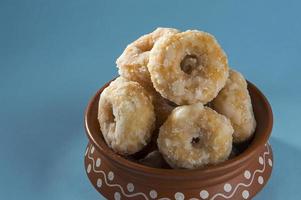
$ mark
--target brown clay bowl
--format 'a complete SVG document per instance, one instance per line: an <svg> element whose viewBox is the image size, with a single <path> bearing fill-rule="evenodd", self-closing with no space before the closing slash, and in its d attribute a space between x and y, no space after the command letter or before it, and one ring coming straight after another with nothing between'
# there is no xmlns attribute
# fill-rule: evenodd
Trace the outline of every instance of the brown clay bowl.
<svg viewBox="0 0 301 200"><path fill-rule="evenodd" d="M85 166L86 172L93 186L105 197L110 200L129 199L135 200L150 199L158 199L165 200L174 199L178 200L189 199L210 199L214 200L227 199L250 199L256 195L264 186L267 182L272 172L273 158L271 146L267 143L272 130L273 118L271 108L267 100L264 96L254 85L249 82L248 87L252 100L255 117L257 121L257 126L255 134L247 149L237 156L217 165L211 166L201 169L188 170L182 169L159 169L146 166L133 162L122 157L113 152L106 144L102 136L98 122L97 117L99 95L109 83L103 86L90 101L86 110L85 117L85 127L89 141L85 155Z"/></svg>

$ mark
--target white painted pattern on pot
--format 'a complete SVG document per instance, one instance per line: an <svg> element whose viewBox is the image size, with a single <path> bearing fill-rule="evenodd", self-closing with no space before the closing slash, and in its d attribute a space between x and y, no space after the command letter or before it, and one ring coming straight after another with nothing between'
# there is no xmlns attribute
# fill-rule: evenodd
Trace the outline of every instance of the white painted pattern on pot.
<svg viewBox="0 0 301 200"><path fill-rule="evenodd" d="M209 194L207 190L202 190L200 193L200 197L203 199L207 199L209 196Z"/></svg>
<svg viewBox="0 0 301 200"><path fill-rule="evenodd" d="M149 194L152 199L158 198L157 197L157 192L155 190L151 190Z"/></svg>
<svg viewBox="0 0 301 200"><path fill-rule="evenodd" d="M253 184L256 174L258 173L262 174L266 168L266 163L272 168L272 161L270 158L266 161L267 157L270 153L269 145L266 144L265 146L267 150L263 154L263 156L258 157L258 161L264 168L255 170L253 174L247 169L244 173L244 179L251 180L248 184L242 183L237 184L234 189L230 183L226 183L223 188L224 191L228 193L232 191L233 192L227 195L221 193L217 193L209 198L212 200L216 199L217 197L221 197L225 199L231 199L236 193L239 187L243 187L248 188ZM118 187L122 193L116 192L114 194L114 200L121 200L121 194L127 197L132 197L141 196L145 198L143 199L149 200L148 195L141 192L131 194L127 194L121 185L117 184L112 184L108 183L109 179L112 182L114 178L114 174L111 170L107 176L104 171L100 170L96 170L94 166L99 167L97 161L95 162L94 158L89 155L92 154L93 154L95 149L93 145L86 148L89 150L90 147L90 154L88 152L87 157L92 161L92 165L88 163L87 170L88 175L91 171L91 170L95 173L103 175L103 179L105 184L109 187ZM208 199L210 195L207 190L201 190L200 195L201 199ZM176 192L174 196L175 200L184 200L185 198L184 194L180 192ZM249 191L245 189L241 194L242 199L248 199L250 195ZM149 193L150 198L153 199L157 198L158 194L156 190L151 190ZM131 185L133 183L129 183L127 186L127 190L130 192L134 190L134 185ZM262 176L258 176L257 181L259 184L263 184L264 181ZM171 200L165 197L157 200ZM100 178L101 183L100 188L103 182ZM99 184L97 180L97 187ZM99 157L100 161L101 164L101 159ZM133 190L132 187L133 186Z"/></svg>
<svg viewBox="0 0 301 200"><path fill-rule="evenodd" d="M260 156L258 160L261 165L263 165L264 161L262 156Z"/></svg>
<svg viewBox="0 0 301 200"><path fill-rule="evenodd" d="M108 174L108 179L111 181L113 181L115 175L114 174L111 170Z"/></svg>
<svg viewBox="0 0 301 200"><path fill-rule="evenodd" d="M252 175L251 181L247 184L241 183L237 184L235 188L229 196L228 194L228 196L221 193L217 193L210 199L213 200L220 196L221 197L223 197L225 199L231 199L233 197L240 186L244 186L246 188L250 187L252 184L254 180L257 173L261 173L261 174L265 171L266 167L266 156L270 154L269 146L266 146L267 151L264 152L263 157L260 156L259 158L259 163L264 166L262 167L264 168L255 170L253 174ZM242 196L244 199L248 199L249 195L249 192L246 190L244 190L242 194ZM262 162L261 164L261 160L260 158L262 158ZM248 176L246 177L245 175L246 179ZM246 176L246 171L245 174Z"/></svg>
<svg viewBox="0 0 301 200"><path fill-rule="evenodd" d="M101 159L99 158L97 158L96 163L96 167L100 167L101 163Z"/></svg>
<svg viewBox="0 0 301 200"><path fill-rule="evenodd" d="M245 190L242 192L242 196L244 199L248 199L249 197L249 191Z"/></svg>
<svg viewBox="0 0 301 200"><path fill-rule="evenodd" d="M244 173L244 177L247 179L250 179L251 177L251 172L248 170L247 169Z"/></svg>
<svg viewBox="0 0 301 200"><path fill-rule="evenodd" d="M87 158L88 157L92 162L92 168L90 163L88 166L88 169L90 165L90 167L94 173L98 174L102 174L103 176L103 183L107 185L109 187L115 187L119 188L122 194L127 197L131 197L142 196L147 200L148 200L148 198L144 193L140 192L132 194L126 194L125 191L121 185L117 184L111 184L108 182L106 173L104 171L95 169L95 167L94 167L96 163L93 157L92 158L88 152ZM121 194L119 192L115 192L114 195L114 199L117 200L121 199ZM93 145L91 145L90 149L90 153L93 154L91 151L93 147ZM112 171L111 175L113 173ZM94 153L94 150L93 151ZM114 178L114 175L113 176Z"/></svg>
<svg viewBox="0 0 301 200"><path fill-rule="evenodd" d="M127 185L127 189L129 192L133 192L134 191L134 187L133 183L128 183Z"/></svg>
<svg viewBox="0 0 301 200"><path fill-rule="evenodd" d="M258 183L262 185L264 182L264 180L262 176L259 176L258 179Z"/></svg>
<svg viewBox="0 0 301 200"><path fill-rule="evenodd" d="M114 199L117 200L121 200L121 196L119 192L115 192L114 195Z"/></svg>
<svg viewBox="0 0 301 200"><path fill-rule="evenodd" d="M232 188L231 184L227 183L224 185L224 190L225 192L229 192L233 189Z"/></svg>
<svg viewBox="0 0 301 200"><path fill-rule="evenodd" d="M89 174L91 171L91 164L89 164L87 168L87 173Z"/></svg>
<svg viewBox="0 0 301 200"><path fill-rule="evenodd" d="M102 184L102 179L98 178L97 180L97 184L96 184L98 188L101 188Z"/></svg>
<svg viewBox="0 0 301 200"><path fill-rule="evenodd" d="M90 148L87 148L85 152L85 156L87 156L88 150Z"/></svg>
<svg viewBox="0 0 301 200"><path fill-rule="evenodd" d="M176 192L178 193L175 193L175 200L184 200L185 198L184 194L180 192Z"/></svg>
<svg viewBox="0 0 301 200"><path fill-rule="evenodd" d="M269 157L268 162L270 167L272 167L273 163L271 159Z"/></svg>
<svg viewBox="0 0 301 200"><path fill-rule="evenodd" d="M91 148L91 154L93 154L95 149L95 147L93 145Z"/></svg>

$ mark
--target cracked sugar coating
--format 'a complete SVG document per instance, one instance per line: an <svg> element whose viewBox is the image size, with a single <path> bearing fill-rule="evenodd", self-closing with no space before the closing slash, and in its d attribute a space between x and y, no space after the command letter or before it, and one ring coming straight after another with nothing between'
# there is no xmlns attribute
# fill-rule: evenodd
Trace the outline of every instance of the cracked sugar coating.
<svg viewBox="0 0 301 200"><path fill-rule="evenodd" d="M230 119L234 129L233 140L236 144L247 140L252 136L254 132L256 127L256 123L254 115L250 96L247 87L247 83L242 74L233 70L230 70L229 78L227 81L226 86L222 89L218 95L212 102L212 107L218 112L226 116Z"/></svg>
<svg viewBox="0 0 301 200"><path fill-rule="evenodd" d="M128 155L133 154L141 150L149 142L155 123L154 107L148 94L144 88L136 82L128 81L121 77L119 77L114 81L101 93L99 101L98 119L103 136L108 146L121 155Z"/></svg>
<svg viewBox="0 0 301 200"><path fill-rule="evenodd" d="M226 160L230 155L232 147L232 139L233 129L230 120L208 107L204 107L201 103L184 106L180 106L174 109L164 124L161 126L159 136L157 141L159 150L169 165L174 168L186 168L188 169L199 168L209 164L216 164Z"/></svg>
<svg viewBox="0 0 301 200"><path fill-rule="evenodd" d="M132 43L128 45L120 57L116 60L117 67L119 68L119 72L120 76L124 77L130 80L139 82L142 86L148 85L152 85L147 67L148 62L149 58L149 52L153 47L154 43L163 35L174 34L178 32L178 30L170 28L157 28L156 30L148 34L141 37Z"/></svg>
<svg viewBox="0 0 301 200"><path fill-rule="evenodd" d="M208 33L193 30L195 31L188 31L171 35L166 35L160 38L155 44L150 53L148 67L154 87L162 96L179 105L197 103L199 102L204 104L212 100L225 85L228 75L229 68L226 55L214 37Z"/></svg>

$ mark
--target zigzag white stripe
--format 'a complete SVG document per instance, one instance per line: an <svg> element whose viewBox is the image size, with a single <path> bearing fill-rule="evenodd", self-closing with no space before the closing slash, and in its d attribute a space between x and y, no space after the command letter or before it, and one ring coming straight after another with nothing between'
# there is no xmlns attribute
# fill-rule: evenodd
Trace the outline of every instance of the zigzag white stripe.
<svg viewBox="0 0 301 200"><path fill-rule="evenodd" d="M266 165L266 156L270 154L269 146L268 144L266 145L267 151L264 152L263 157L263 168L260 170L255 170L252 176L251 182L249 184L239 183L232 192L229 196L223 195L225 194L219 193L216 194L210 199L213 200L219 196L224 197L222 198L228 199L234 196L235 193L240 186L248 187L252 184L257 173L262 173L265 171ZM89 152L88 157L92 162L92 168L95 173L99 173L103 174L106 185L110 187L118 187L121 191L124 196L129 197L133 197L141 195L142 196L147 200L149 200L149 199L145 194L141 192L132 194L126 194L124 190L121 185L117 184L109 184L107 180L105 172L101 170L96 170L94 166L95 164L95 160L91 157ZM161 198L158 200L171 200L168 198ZM91 149L92 146L92 144L90 148L89 146L88 149ZM91 150L87 151L90 152L90 151Z"/></svg>
<svg viewBox="0 0 301 200"><path fill-rule="evenodd" d="M121 185L117 184L109 184L107 180L105 172L101 170L96 170L94 166L95 162L93 158L89 156L91 155L90 154L89 152L88 157L92 162L92 168L95 173L99 173L103 174L104 178L104 180L107 186L112 187L118 187L121 191L124 196L129 197L133 197L141 195L142 196L147 200L149 200L147 196L143 193L139 192L139 193L130 194L126 194Z"/></svg>
<svg viewBox="0 0 301 200"><path fill-rule="evenodd" d="M237 189L241 186L248 187L253 183L256 173L263 173L265 170L266 164L265 160L266 158L265 156L270 154L269 147L267 144L267 150L268 151L264 152L263 157L263 164L264 164L262 169L260 171L259 169L254 172L252 176L251 182L249 184L239 183L232 192L229 196L223 195L225 194L219 193L216 194L210 199L213 200L217 197L220 196L226 199L228 199L232 197L235 193Z"/></svg>
<svg viewBox="0 0 301 200"><path fill-rule="evenodd" d="M93 165L92 166L93 171L96 173L101 173L103 174L106 185L107 185L111 187L119 187L121 191L123 194L124 195L128 197L134 197L136 196L141 195L146 199L148 200L148 198L145 194L140 192L141 193L130 194L126 194L123 189L122 186L121 186L117 184L109 184L107 181L105 172L100 170L96 170L94 167L95 162L93 158L89 156L91 154L88 154L88 158L92 161ZM157 199L160 200L171 200L168 198L159 198L161 199ZM89 146L88 149L90 148Z"/></svg>

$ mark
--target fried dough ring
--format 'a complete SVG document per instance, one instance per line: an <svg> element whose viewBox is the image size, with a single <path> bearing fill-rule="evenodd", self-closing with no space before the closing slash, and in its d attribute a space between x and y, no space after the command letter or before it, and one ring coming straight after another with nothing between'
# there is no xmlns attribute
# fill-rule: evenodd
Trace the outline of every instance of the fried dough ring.
<svg viewBox="0 0 301 200"><path fill-rule="evenodd" d="M254 115L250 96L247 87L247 83L242 74L233 70L230 70L229 77L225 86L220 92L217 97L213 100L211 104L213 109L222 114L226 116L230 119L234 129L233 140L236 143L240 143L245 141L252 137L256 127L256 121Z"/></svg>
<svg viewBox="0 0 301 200"><path fill-rule="evenodd" d="M174 109L164 124L160 128L159 136L157 141L159 150L169 165L174 168L189 168L187 169L199 168L209 164L216 164L226 160L231 153L232 145L232 137L233 129L230 120L208 107L204 107L201 103L184 106L180 106Z"/></svg>
<svg viewBox="0 0 301 200"><path fill-rule="evenodd" d="M114 81L101 93L99 101L98 118L103 137L108 145L110 147L116 152L122 155L128 155L133 154L141 150L150 141L152 132L155 124L155 119L154 108L146 90L136 82L128 81L121 77L119 77Z"/></svg>
<svg viewBox="0 0 301 200"><path fill-rule="evenodd" d="M224 86L228 76L228 63L226 55L214 37L208 33L197 31L187 31L185 32L162 36L155 44L150 53L148 67L154 87L162 96L174 102L179 105L198 103L199 102L205 104L213 99Z"/></svg>
<svg viewBox="0 0 301 200"><path fill-rule="evenodd" d="M120 57L116 61L117 66L119 69L119 75L127 79L138 82L144 86L152 85L147 67L148 62L149 58L149 52L153 47L156 41L161 37L165 35L174 34L178 32L178 30L170 28L158 28L151 33L145 35L141 37L132 43L128 45Z"/></svg>

